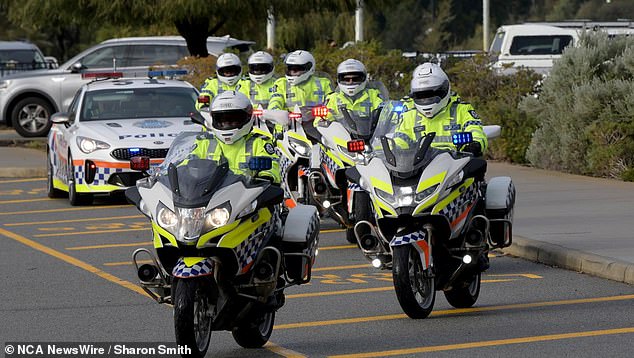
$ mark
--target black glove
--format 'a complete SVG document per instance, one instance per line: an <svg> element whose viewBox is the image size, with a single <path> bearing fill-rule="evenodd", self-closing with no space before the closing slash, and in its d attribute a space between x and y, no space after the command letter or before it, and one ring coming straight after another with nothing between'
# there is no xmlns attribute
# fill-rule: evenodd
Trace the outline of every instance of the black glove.
<svg viewBox="0 0 634 358"><path fill-rule="evenodd" d="M463 146L461 151L465 152L469 152L473 154L473 156L478 157L483 156L481 144L478 142L470 142L472 143L468 143Z"/></svg>

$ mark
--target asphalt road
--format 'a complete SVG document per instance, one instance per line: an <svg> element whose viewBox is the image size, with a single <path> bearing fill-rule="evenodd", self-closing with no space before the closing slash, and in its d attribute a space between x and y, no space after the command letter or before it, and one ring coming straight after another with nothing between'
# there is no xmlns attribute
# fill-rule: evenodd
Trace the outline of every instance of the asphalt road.
<svg viewBox="0 0 634 358"><path fill-rule="evenodd" d="M491 268L484 274L480 298L473 308L457 310L448 305L442 293L438 292L434 313L425 320L410 320L401 311L393 290L390 272L374 270L355 248L345 242L344 233L330 221L324 221L320 238L320 250L311 284L287 289L287 304L278 312L271 342L263 349L249 350L239 347L228 332L214 332L208 357L376 357L397 356L472 357L476 355L490 357L563 357L630 357L634 347L634 286L538 264L497 253L491 259ZM150 248L149 225L141 214L121 200L98 200L90 207L70 207L66 199L51 200L46 197L44 180L0 179L0 271L3 287L0 291L0 337L3 342L70 341L93 342L174 342L171 307L157 304L142 293L136 284L135 274L130 262L131 253L138 247Z"/></svg>

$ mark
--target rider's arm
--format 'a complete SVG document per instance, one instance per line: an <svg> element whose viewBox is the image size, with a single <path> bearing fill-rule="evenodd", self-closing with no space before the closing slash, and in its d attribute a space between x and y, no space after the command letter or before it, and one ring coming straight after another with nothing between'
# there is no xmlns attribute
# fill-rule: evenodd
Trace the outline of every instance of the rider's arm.
<svg viewBox="0 0 634 358"><path fill-rule="evenodd" d="M286 87L287 83L285 78L280 78L275 81L273 94L271 96L267 109L273 109L282 110L286 109L285 97L286 93Z"/></svg>
<svg viewBox="0 0 634 358"><path fill-rule="evenodd" d="M277 184L281 183L281 176L279 164L279 159L278 155L274 151L275 146L274 142L265 139L259 138L254 143L253 156L263 156L272 158L272 168L269 170L260 171L257 177L266 178Z"/></svg>
<svg viewBox="0 0 634 358"><path fill-rule="evenodd" d="M471 132L474 140L480 144L482 153L485 153L488 147L488 141L483 129L481 119L475 111L471 104L462 104L459 106L459 110L457 114L458 119L457 119L462 131Z"/></svg>

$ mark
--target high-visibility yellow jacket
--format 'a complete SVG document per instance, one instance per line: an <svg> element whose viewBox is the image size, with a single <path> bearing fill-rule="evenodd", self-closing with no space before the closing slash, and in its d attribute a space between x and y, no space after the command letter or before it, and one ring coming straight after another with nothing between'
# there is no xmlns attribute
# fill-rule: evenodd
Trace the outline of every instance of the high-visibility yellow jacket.
<svg viewBox="0 0 634 358"><path fill-rule="evenodd" d="M301 107L306 106L314 106L324 104L327 95L333 91L332 84L329 78L313 76L296 86L289 86L286 77L279 78L275 81L273 94L268 105L268 109L291 110L297 105Z"/></svg>
<svg viewBox="0 0 634 358"><path fill-rule="evenodd" d="M210 102L218 95L226 91L236 90L244 94L248 97L249 96L248 89L249 83L250 81L244 78L239 80L234 86L230 86L220 81L214 77L208 77L205 81L201 87L200 92L200 96L205 96L210 97ZM196 105L196 109L200 109L203 105L203 104L197 101Z"/></svg>

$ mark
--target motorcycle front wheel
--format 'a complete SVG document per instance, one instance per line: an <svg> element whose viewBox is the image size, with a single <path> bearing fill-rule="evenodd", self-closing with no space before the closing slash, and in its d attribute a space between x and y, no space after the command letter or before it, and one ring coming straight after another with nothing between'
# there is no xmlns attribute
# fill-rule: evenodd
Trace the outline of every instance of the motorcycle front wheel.
<svg viewBox="0 0 634 358"><path fill-rule="evenodd" d="M354 223L364 220L364 221L373 222L373 215L371 207L371 202L369 196L366 192L359 192L354 192L353 201L353 209ZM348 228L346 232L346 238L349 243L358 244L358 242L354 233L354 228Z"/></svg>
<svg viewBox="0 0 634 358"><path fill-rule="evenodd" d="M191 279L181 279L177 281L173 299L174 305L174 322L176 339L176 343L180 346L188 346L191 350L191 357L204 357L209 346L211 334L211 313L212 305L210 301L210 291L204 278L195 278Z"/></svg>
<svg viewBox="0 0 634 358"><path fill-rule="evenodd" d="M430 271L432 269L423 270L422 265L418 251L410 244L393 247L393 280L397 297L400 305L403 310L410 318L417 319L426 318L432 311L435 301L435 283L434 278Z"/></svg>
<svg viewBox="0 0 634 358"><path fill-rule="evenodd" d="M245 348L259 348L267 343L272 333L275 319L275 311L263 312L254 314L254 320L239 326L233 329L232 332L234 339L239 345Z"/></svg>
<svg viewBox="0 0 634 358"><path fill-rule="evenodd" d="M477 300L479 296L481 281L481 273L478 273L469 284L469 285L461 287L455 287L448 291L444 291L445 296L447 300L453 307L458 308L468 308L474 305Z"/></svg>

